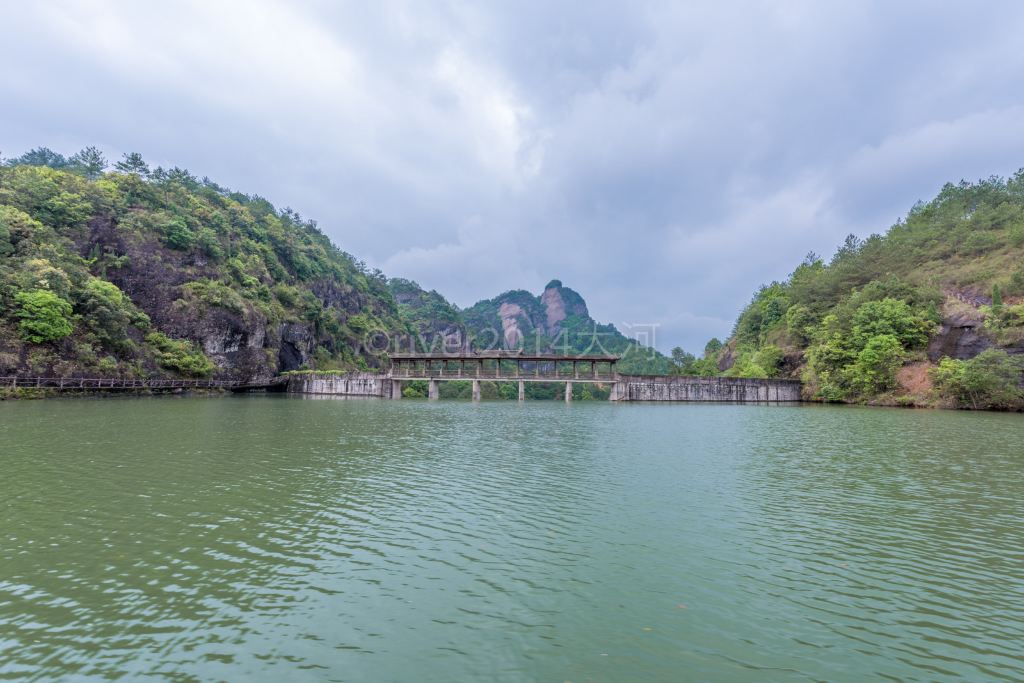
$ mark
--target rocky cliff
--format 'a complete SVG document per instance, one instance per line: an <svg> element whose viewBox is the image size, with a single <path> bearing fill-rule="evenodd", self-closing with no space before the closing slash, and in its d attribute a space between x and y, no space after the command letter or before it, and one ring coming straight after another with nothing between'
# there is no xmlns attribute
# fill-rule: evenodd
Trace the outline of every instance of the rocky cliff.
<svg viewBox="0 0 1024 683"><path fill-rule="evenodd" d="M333 246L315 225L289 210L279 211L263 199L232 192L179 169L100 174L91 178L78 173L39 166L17 165L0 167L0 374L132 376L208 376L246 380L264 380L279 372L307 367L365 368L380 364L370 339L377 330L396 335L407 331L385 280Z"/></svg>

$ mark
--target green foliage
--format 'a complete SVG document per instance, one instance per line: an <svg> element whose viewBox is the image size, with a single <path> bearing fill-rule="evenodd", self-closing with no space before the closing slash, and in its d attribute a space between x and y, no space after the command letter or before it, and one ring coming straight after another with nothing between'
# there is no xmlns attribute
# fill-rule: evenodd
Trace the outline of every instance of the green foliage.
<svg viewBox="0 0 1024 683"><path fill-rule="evenodd" d="M711 376L717 374L717 367L713 357L698 358L679 347L675 347L671 352L671 361L672 365L670 369L671 374L687 376ZM709 343L706 348L718 348L715 344ZM711 340L719 345L721 344L717 339Z"/></svg>
<svg viewBox="0 0 1024 683"><path fill-rule="evenodd" d="M240 314L246 313L246 306L244 297L233 288L221 281L202 279L182 285L181 290L188 302L192 303L199 302L206 305L222 308Z"/></svg>
<svg viewBox="0 0 1024 683"><path fill-rule="evenodd" d="M152 332L146 336L145 340L154 350L157 361L163 368L191 377L204 377L212 373L215 367L208 357L200 350L196 349L192 343L186 340L178 340L172 339L159 332Z"/></svg>
<svg viewBox="0 0 1024 683"><path fill-rule="evenodd" d="M686 371L693 366L697 359L693 354L687 352L680 347L676 347L671 350L671 358L672 362L679 374L690 374Z"/></svg>
<svg viewBox="0 0 1024 683"><path fill-rule="evenodd" d="M121 173L132 174L142 177L148 177L150 173L149 165L144 161L142 155L136 152L124 154L122 160L115 163L115 169Z"/></svg>
<svg viewBox="0 0 1024 683"><path fill-rule="evenodd" d="M45 147L39 147L28 151L19 157L10 160L6 163L11 166L23 165L34 166L44 166L57 169L68 167L68 161L64 156Z"/></svg>
<svg viewBox="0 0 1024 683"><path fill-rule="evenodd" d="M868 301L857 308L854 314L852 331L854 344L861 348L872 338L882 335L892 336L904 347L910 349L921 347L927 343L933 324L923 316L923 312L914 310L905 301L889 298L876 301Z"/></svg>
<svg viewBox="0 0 1024 683"><path fill-rule="evenodd" d="M74 328L69 319L73 310L71 304L48 290L32 290L17 293L14 300L18 307L16 315L20 320L19 330L23 339L33 343L44 343L58 340L70 335Z"/></svg>
<svg viewBox="0 0 1024 683"><path fill-rule="evenodd" d="M184 251L190 249L195 243L196 237L193 231L189 228L185 219L179 216L173 216L162 227L165 237L165 241L168 247L175 249Z"/></svg>
<svg viewBox="0 0 1024 683"><path fill-rule="evenodd" d="M896 385L896 371L902 366L905 355L904 346L898 338L891 334L880 334L869 338L858 354L855 362L848 370L850 384L862 394L869 395L890 390Z"/></svg>
<svg viewBox="0 0 1024 683"><path fill-rule="evenodd" d="M809 307L803 304L797 304L792 306L787 310L786 317L786 323L787 329L791 337L799 343L806 343L813 337L813 328L816 322L814 316Z"/></svg>
<svg viewBox="0 0 1024 683"><path fill-rule="evenodd" d="M69 160L69 167L83 175L90 180L94 180L100 177L107 166L107 161L103 154L95 147L89 146L72 156Z"/></svg>
<svg viewBox="0 0 1024 683"><path fill-rule="evenodd" d="M724 346L723 342L716 337L712 337L706 344L704 350L704 358L715 358Z"/></svg>
<svg viewBox="0 0 1024 683"><path fill-rule="evenodd" d="M144 330L150 327L149 316L136 308L117 286L110 282L90 276L82 291L80 305L87 325L107 348L125 351L132 345L125 335L126 330L130 325Z"/></svg>
<svg viewBox="0 0 1024 683"><path fill-rule="evenodd" d="M76 369L99 372L104 358L114 358L120 370L137 374L171 366L157 362L153 344L142 343L142 334L155 326L116 285L132 284L131 296L145 305L157 327L174 318L180 332L201 334L202 318L217 306L240 314L244 325L277 329L278 323L312 323L319 362L364 367L378 362L361 345L360 333L340 322L356 313L356 327L394 331L405 329L383 276L335 248L315 224L288 209L279 211L262 198L231 192L180 168L150 170L139 154L128 154L115 165L115 173L103 174L107 162L97 150L87 148L69 159L42 147L0 166L0 329L20 327L15 294L43 289L70 303L82 322L73 324L72 343L63 345L61 362ZM9 355L19 347L5 347L0 338L0 353ZM202 370L201 364L182 363L190 371ZM28 371L29 362L23 354L19 367ZM38 361L41 372L53 363ZM275 353L267 370L274 370Z"/></svg>
<svg viewBox="0 0 1024 683"><path fill-rule="evenodd" d="M1007 291L1008 294L1019 296L1024 294L1024 262L1012 273Z"/></svg>
<svg viewBox="0 0 1024 683"><path fill-rule="evenodd" d="M1024 365L1021 360L1010 356L1001 349L988 349L972 359L966 361L943 358L938 365L929 372L937 395L958 407L1010 409L1021 409L1024 405L1024 393L1020 386Z"/></svg>
<svg viewBox="0 0 1024 683"><path fill-rule="evenodd" d="M767 377L777 377L784 357L784 352L779 346L768 344L758 350L753 359L753 364L762 370Z"/></svg>

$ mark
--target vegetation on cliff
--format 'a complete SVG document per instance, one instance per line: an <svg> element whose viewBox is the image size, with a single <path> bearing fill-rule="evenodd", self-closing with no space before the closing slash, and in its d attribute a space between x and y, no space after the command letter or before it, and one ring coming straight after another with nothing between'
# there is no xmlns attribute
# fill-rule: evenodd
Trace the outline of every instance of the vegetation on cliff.
<svg viewBox="0 0 1024 683"><path fill-rule="evenodd" d="M378 360L364 345L374 330L405 330L385 279L333 245L314 223L288 209L278 210L261 197L236 193L180 168L151 170L139 154L129 154L109 172L103 155L90 147L69 158L46 149L33 150L0 166L0 374L135 376L225 376L253 379L308 365L324 367L367 367Z"/></svg>
<svg viewBox="0 0 1024 683"><path fill-rule="evenodd" d="M592 318L581 295L558 280L551 280L539 297L525 290L513 290L478 303L462 312L475 348L519 348L543 352L556 352L571 355L587 354L602 355L612 354L622 356L617 366L620 372L628 374L666 374L671 366L669 359L655 350L625 336L613 324L600 324Z"/></svg>
<svg viewBox="0 0 1024 683"><path fill-rule="evenodd" d="M975 183L947 184L933 201L918 204L884 235L873 235L863 241L851 235L828 262L811 253L786 280L763 286L739 316L729 342L710 356L725 375L756 377L788 376L804 379L808 397L822 400L1016 409L1024 406L1020 383L1024 345L1024 174L1023 170L1008 180L994 177Z"/></svg>

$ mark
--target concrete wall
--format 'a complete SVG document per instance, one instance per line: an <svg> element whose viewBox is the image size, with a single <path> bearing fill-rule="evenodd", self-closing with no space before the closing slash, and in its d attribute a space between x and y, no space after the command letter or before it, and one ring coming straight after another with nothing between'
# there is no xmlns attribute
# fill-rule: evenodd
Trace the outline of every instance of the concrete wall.
<svg viewBox="0 0 1024 683"><path fill-rule="evenodd" d="M613 384L610 400L615 401L785 402L801 400L801 383L793 380L768 380L708 377L658 376L623 376ZM294 393L392 398L393 388L400 392L402 382L394 382L386 375L356 372L344 374L314 373L290 375L287 390Z"/></svg>
<svg viewBox="0 0 1024 683"><path fill-rule="evenodd" d="M315 373L290 375L286 391L294 393L359 396L380 397L385 396L390 397L391 385L391 379L378 374L353 372L345 374Z"/></svg>
<svg viewBox="0 0 1024 683"><path fill-rule="evenodd" d="M769 380L714 377L656 376L623 376L612 391L611 400L628 401L761 402L785 402L801 400L801 382L793 380Z"/></svg>

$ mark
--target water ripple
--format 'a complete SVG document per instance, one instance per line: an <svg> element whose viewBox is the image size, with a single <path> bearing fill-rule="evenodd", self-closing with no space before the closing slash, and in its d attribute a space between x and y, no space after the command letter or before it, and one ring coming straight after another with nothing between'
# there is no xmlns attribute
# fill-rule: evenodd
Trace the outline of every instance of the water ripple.
<svg viewBox="0 0 1024 683"><path fill-rule="evenodd" d="M263 398L58 401L0 404L0 506L0 679L335 680L852 681L1021 680L1024 613L1024 422L1021 416L808 407L325 401Z"/></svg>

